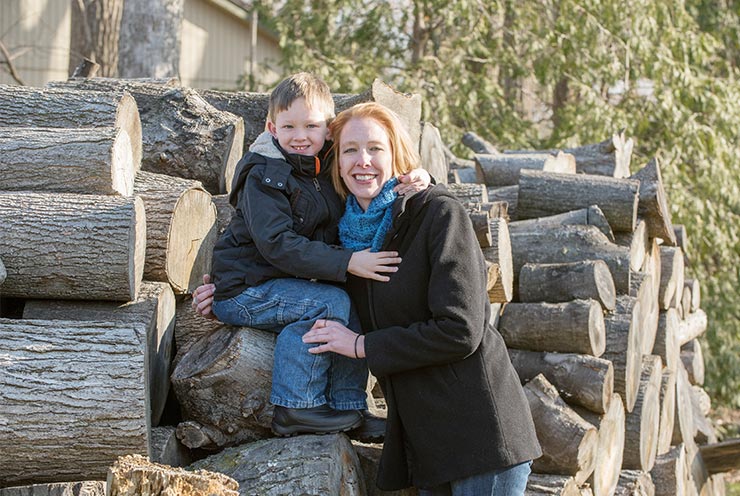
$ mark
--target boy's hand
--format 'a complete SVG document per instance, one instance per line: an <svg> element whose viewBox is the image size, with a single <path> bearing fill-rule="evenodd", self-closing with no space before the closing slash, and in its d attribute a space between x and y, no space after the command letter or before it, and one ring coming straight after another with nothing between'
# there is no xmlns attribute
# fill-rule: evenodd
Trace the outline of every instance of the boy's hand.
<svg viewBox="0 0 740 496"><path fill-rule="evenodd" d="M398 177L399 183L394 187L394 191L400 195L403 195L424 190L431 184L431 176L425 169L417 168L411 171L407 174Z"/></svg>
<svg viewBox="0 0 740 496"><path fill-rule="evenodd" d="M370 248L366 250L355 252L351 256L347 271L352 274L363 278L386 282L390 280L389 276L381 275L384 273L393 273L399 269L395 266L402 261L397 252L370 252Z"/></svg>
<svg viewBox="0 0 740 496"><path fill-rule="evenodd" d="M210 282L210 275L206 274L203 277L203 284L195 289L192 294L192 299L191 306L196 313L208 319L215 320L216 316L212 312L213 295L215 291L215 285Z"/></svg>

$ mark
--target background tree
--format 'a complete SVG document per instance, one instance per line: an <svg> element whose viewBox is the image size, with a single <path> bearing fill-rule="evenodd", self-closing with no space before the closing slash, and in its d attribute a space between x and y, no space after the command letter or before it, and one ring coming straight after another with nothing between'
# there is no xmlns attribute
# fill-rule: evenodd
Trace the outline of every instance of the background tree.
<svg viewBox="0 0 740 496"><path fill-rule="evenodd" d="M99 65L98 75L106 77L116 77L118 70L118 45L124 0L71 0L71 28L69 73L70 75L85 57Z"/></svg>

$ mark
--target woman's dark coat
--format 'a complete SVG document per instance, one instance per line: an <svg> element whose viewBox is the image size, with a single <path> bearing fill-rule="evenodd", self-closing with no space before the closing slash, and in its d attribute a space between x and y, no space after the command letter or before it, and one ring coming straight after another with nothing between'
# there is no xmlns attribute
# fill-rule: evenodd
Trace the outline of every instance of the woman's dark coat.
<svg viewBox="0 0 740 496"><path fill-rule="evenodd" d="M388 405L388 423L377 483L380 489L395 490L410 486L428 487L537 458L541 453L527 401L500 334L489 323L491 310L486 289L486 271L481 251L465 208L440 185L408 197L400 197L394 204L394 221L382 250L397 250L403 259L398 271L385 283L349 277L348 289L357 306L366 336L365 348L369 369L379 380Z"/></svg>

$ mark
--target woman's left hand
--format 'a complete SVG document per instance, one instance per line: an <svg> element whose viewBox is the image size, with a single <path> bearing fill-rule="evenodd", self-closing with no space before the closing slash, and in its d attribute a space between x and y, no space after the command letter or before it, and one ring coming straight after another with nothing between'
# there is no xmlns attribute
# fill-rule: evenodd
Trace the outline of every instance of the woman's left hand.
<svg viewBox="0 0 740 496"><path fill-rule="evenodd" d="M309 352L314 354L328 352L334 352L352 358L362 358L365 356L364 349L364 336L358 334L349 329L341 323L330 320L320 319L315 322L310 331L303 336L303 342L308 343L321 343L320 345L309 349Z"/></svg>

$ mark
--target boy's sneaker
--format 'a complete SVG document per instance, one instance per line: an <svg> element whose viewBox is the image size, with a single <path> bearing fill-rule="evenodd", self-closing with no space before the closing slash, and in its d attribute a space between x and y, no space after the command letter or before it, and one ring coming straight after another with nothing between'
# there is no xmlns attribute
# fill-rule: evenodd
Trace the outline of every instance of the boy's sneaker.
<svg viewBox="0 0 740 496"><path fill-rule="evenodd" d="M315 407L299 409L275 406L273 418L271 426L273 433L279 436L290 436L303 433L310 434L323 434L345 432L361 425L363 421L363 417L358 410L339 411L331 408L327 404Z"/></svg>
<svg viewBox="0 0 740 496"><path fill-rule="evenodd" d="M384 440L386 424L386 419L372 414L368 409L360 411L363 418L363 423L359 426L348 432L349 438L357 440L367 443L382 443Z"/></svg>

